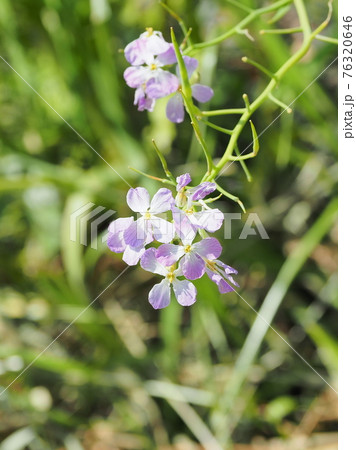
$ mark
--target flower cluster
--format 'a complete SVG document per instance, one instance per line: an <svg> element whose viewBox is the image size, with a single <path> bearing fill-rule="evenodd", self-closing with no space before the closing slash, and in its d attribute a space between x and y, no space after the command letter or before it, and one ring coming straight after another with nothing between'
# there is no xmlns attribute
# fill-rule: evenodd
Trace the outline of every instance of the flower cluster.
<svg viewBox="0 0 356 450"><path fill-rule="evenodd" d="M211 280L216 283L221 293L229 292L234 290L231 285L238 286L231 274L237 274L236 270L219 260L222 251L222 247L217 239L208 235L218 230L223 225L224 215L219 209L210 208L204 198L217 188L213 182L204 182L194 188L188 186L191 181L189 173L177 177L177 193L174 199L171 190L164 188L159 189L151 200L147 190L142 187L128 190L127 201L129 208L140 215L136 221L133 217L119 218L109 225L108 245L111 251L118 253L123 253L123 260L129 265L135 265L139 263L144 270L164 276L163 280L152 288L149 294L149 301L155 309L164 308L170 303L171 292L172 288L179 303L184 306L190 306L196 301L197 291L192 281L200 278L206 273ZM158 247L145 248L156 241L160 243ZM161 217L162 213L170 213L169 220Z"/></svg>
<svg viewBox="0 0 356 450"><path fill-rule="evenodd" d="M151 28L147 28L147 31L141 34L139 38L128 44L124 50L125 57L131 66L126 69L124 73L124 78L128 86L135 89L135 93L134 104L138 106L139 111L147 110L153 111L156 99L165 97L174 94L169 100L167 104L166 113L168 119L173 122L178 123L182 122L184 118L184 106L180 88L181 83L177 60L173 45L165 41L161 32L155 31ZM198 102L205 102L210 100L213 95L213 91L210 87L197 83L192 85L192 95ZM190 78L198 66L198 61L194 58L187 56L183 56L183 58L189 78ZM175 74L166 69L174 64Z"/></svg>

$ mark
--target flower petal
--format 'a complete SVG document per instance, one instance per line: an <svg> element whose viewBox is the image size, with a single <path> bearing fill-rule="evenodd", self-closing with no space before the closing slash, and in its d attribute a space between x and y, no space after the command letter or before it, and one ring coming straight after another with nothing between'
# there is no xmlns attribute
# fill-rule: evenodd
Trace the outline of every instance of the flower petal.
<svg viewBox="0 0 356 450"><path fill-rule="evenodd" d="M143 218L141 218L134 222L125 230L123 235L125 243L133 247L141 247L146 244L150 242L150 235L148 232L147 227Z"/></svg>
<svg viewBox="0 0 356 450"><path fill-rule="evenodd" d="M145 67L140 66L136 67L137 66L131 66L133 67L128 67L124 72L124 78L128 86L132 88L137 88L141 86L149 79L150 73L149 69Z"/></svg>
<svg viewBox="0 0 356 450"><path fill-rule="evenodd" d="M156 69L154 77L149 79L146 84L146 92L148 96L155 99L164 97L176 92L179 87L179 81L177 77L173 74L169 72L162 69Z"/></svg>
<svg viewBox="0 0 356 450"><path fill-rule="evenodd" d="M146 95L142 87L136 88L134 100L134 105L138 105L138 110L141 111L147 110L151 112L153 111L155 104L155 100L148 97Z"/></svg>
<svg viewBox="0 0 356 450"><path fill-rule="evenodd" d="M166 266L170 266L177 262L184 253L184 249L183 246L179 245L169 244L164 244L159 247L158 247L156 255L157 260L163 265Z"/></svg>
<svg viewBox="0 0 356 450"><path fill-rule="evenodd" d="M164 65L168 65L173 64L177 62L176 54L175 53L173 44L169 44L169 47L167 51L158 55L157 58L161 64L162 63Z"/></svg>
<svg viewBox="0 0 356 450"><path fill-rule="evenodd" d="M209 209L196 213L195 216L198 221L200 227L210 232L214 232L221 228L224 219L224 215L220 210L216 209Z"/></svg>
<svg viewBox="0 0 356 450"><path fill-rule="evenodd" d="M220 243L216 238L210 237L211 238L206 238L196 243L192 246L193 251L202 257L207 258L205 259L213 260L217 258L221 255L222 249L222 247Z"/></svg>
<svg viewBox="0 0 356 450"><path fill-rule="evenodd" d="M184 187L188 185L191 181L191 177L189 173L186 173L179 176L176 178L177 185L176 187L177 191L181 190Z"/></svg>
<svg viewBox="0 0 356 450"><path fill-rule="evenodd" d="M170 44L163 39L162 34L158 34L158 32L154 32L152 35L147 38L146 39L146 48L147 52L153 55L159 55L164 53L168 51L170 47Z"/></svg>
<svg viewBox="0 0 356 450"><path fill-rule="evenodd" d="M128 265L132 266L137 264L144 253L146 248L142 247L135 248L128 245L125 249L122 260L128 264Z"/></svg>
<svg viewBox="0 0 356 450"><path fill-rule="evenodd" d="M118 233L128 228L134 220L135 219L131 216L132 217L120 218L119 218L110 223L108 229L109 233Z"/></svg>
<svg viewBox="0 0 356 450"><path fill-rule="evenodd" d="M146 43L144 39L136 39L127 45L124 50L125 57L126 59L131 65L136 66L142 64L144 64L146 59L145 56L147 52L146 51Z"/></svg>
<svg viewBox="0 0 356 450"><path fill-rule="evenodd" d="M156 253L157 249L153 248L148 248L144 253L141 258L141 262L140 263L142 268L147 271L165 276L167 275L168 269L164 267L164 266L160 264L156 257Z"/></svg>
<svg viewBox="0 0 356 450"><path fill-rule="evenodd" d="M137 187L139 188L132 188L128 191L126 200L128 205L132 211L136 212L140 212L142 213L147 211L150 205L150 197L148 192L145 188L141 187Z"/></svg>
<svg viewBox="0 0 356 450"><path fill-rule="evenodd" d="M126 244L123 238L123 234L125 230L131 225L134 219L133 217L128 217L126 218L120 218L110 223L108 230L109 231L107 240L107 244L110 250L116 253L120 253L124 251L126 247Z"/></svg>
<svg viewBox="0 0 356 450"><path fill-rule="evenodd" d="M149 220L149 221L152 226L153 231L153 235L156 240L163 243L168 243L172 241L174 237L175 233L175 229L173 223L167 221L163 219L158 217L155 217Z"/></svg>
<svg viewBox="0 0 356 450"><path fill-rule="evenodd" d="M189 79L197 68L198 66L198 60L194 58L187 56L183 56L183 58L187 72L188 76ZM177 66L177 71L176 69L177 75L179 78L180 76L180 71L178 65Z"/></svg>
<svg viewBox="0 0 356 450"><path fill-rule="evenodd" d="M190 280L194 280L202 277L205 271L205 263L203 259L198 255L193 252L188 252L182 259L180 265L183 274L186 278Z"/></svg>
<svg viewBox="0 0 356 450"><path fill-rule="evenodd" d="M216 272L211 270L208 268L206 268L206 272L209 277L218 287L220 293L225 293L234 291L233 290L233 289L226 281L221 275Z"/></svg>
<svg viewBox="0 0 356 450"><path fill-rule="evenodd" d="M171 209L172 205L173 205L174 201L172 194L172 193L169 189L165 188L160 188L157 192L153 197L150 206L150 212L153 214L157 214L165 212Z"/></svg>
<svg viewBox="0 0 356 450"><path fill-rule="evenodd" d="M185 113L184 112L184 107L183 100L181 94L178 93L171 98L170 98L167 104L166 109L166 115L169 120L174 123L179 123L183 122Z"/></svg>
<svg viewBox="0 0 356 450"><path fill-rule="evenodd" d="M171 290L169 281L165 278L158 284L154 285L150 292L148 296L149 302L153 307L155 309L159 309L167 307L170 304Z"/></svg>
<svg viewBox="0 0 356 450"><path fill-rule="evenodd" d="M204 182L194 188L189 189L189 194L191 194L191 198L193 201L197 201L202 199L206 197L208 195L216 190L216 184L212 182Z"/></svg>
<svg viewBox="0 0 356 450"><path fill-rule="evenodd" d="M191 222L186 214L178 208L174 207L172 209L172 214L176 231L178 235L185 245L189 245L194 239L196 235L197 229Z"/></svg>
<svg viewBox="0 0 356 450"><path fill-rule="evenodd" d="M183 306L190 306L195 303L196 299L197 293L196 287L190 282L186 280L177 280L177 279L173 281L173 289L178 302Z"/></svg>
<svg viewBox="0 0 356 450"><path fill-rule="evenodd" d="M206 102L210 100L214 94L214 91L208 86L199 84L195 84L193 85L192 86L192 95L197 101L202 103Z"/></svg>

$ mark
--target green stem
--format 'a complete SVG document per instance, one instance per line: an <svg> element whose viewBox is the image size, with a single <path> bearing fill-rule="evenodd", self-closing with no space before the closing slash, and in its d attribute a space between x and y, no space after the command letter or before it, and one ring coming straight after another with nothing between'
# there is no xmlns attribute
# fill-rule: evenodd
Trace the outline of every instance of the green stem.
<svg viewBox="0 0 356 450"><path fill-rule="evenodd" d="M319 34L315 36L315 40L316 38L317 40L338 45L338 39L326 36L324 36Z"/></svg>
<svg viewBox="0 0 356 450"><path fill-rule="evenodd" d="M318 33L321 26L325 27L328 21L324 21L320 27L312 33L310 31L310 27L304 5L303 0L294 0L295 5L303 32L303 43L297 52L289 59L275 72L274 77L269 83L257 99L247 107L234 129L224 154L213 170L210 176L204 179L204 181L210 181L215 179L224 167L230 160L234 150L237 141L245 125L252 115L262 104L269 96L278 83L288 70L290 70L308 51L315 36Z"/></svg>
<svg viewBox="0 0 356 450"><path fill-rule="evenodd" d="M261 35L266 34L291 34L299 32L302 32L302 28L300 27L293 27L295 28L276 29L263 29L259 32Z"/></svg>
<svg viewBox="0 0 356 450"><path fill-rule="evenodd" d="M224 115L237 114L242 114L245 112L245 108L237 108L233 109L226 109L220 110L202 111L201 114L203 116L207 116L205 117L214 116Z"/></svg>
<svg viewBox="0 0 356 450"><path fill-rule="evenodd" d="M272 5L266 7L260 8L250 12L241 22L226 32L219 36L209 41L196 44L190 46L185 50L185 54L189 54L196 50L219 44L223 41L237 33L241 33L245 27L259 16L269 12L277 10L285 5L289 4L294 0L281 0L276 2Z"/></svg>

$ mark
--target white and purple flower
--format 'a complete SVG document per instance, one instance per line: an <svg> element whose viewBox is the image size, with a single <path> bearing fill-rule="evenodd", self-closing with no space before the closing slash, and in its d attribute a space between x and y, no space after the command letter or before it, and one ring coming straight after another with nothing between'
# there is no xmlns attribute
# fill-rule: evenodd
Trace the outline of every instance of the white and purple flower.
<svg viewBox="0 0 356 450"><path fill-rule="evenodd" d="M131 188L128 192L127 197L127 202L132 211L142 214L140 218L130 224L123 233L123 237L126 244L135 248L144 246L150 243L155 239L159 242L166 243L171 242L175 234L175 230L173 224L162 218L156 215L169 211L173 204L174 200L171 191L165 188L159 189L150 202L150 196L147 190L141 186L135 189Z"/></svg>
<svg viewBox="0 0 356 450"><path fill-rule="evenodd" d="M174 293L178 302L183 306L190 306L196 301L197 291L195 286L189 280L180 280L176 278L182 275L180 268L166 267L159 263L156 257L157 250L155 248L151 248L146 250L141 259L141 266L144 270L164 276L164 279L159 283L153 286L149 293L148 298L150 303L154 309L159 309L167 307L169 305L171 298L171 288L173 288Z"/></svg>
<svg viewBox="0 0 356 450"><path fill-rule="evenodd" d="M208 181L194 187L187 187L191 182L190 174L186 173L176 178L177 194L175 200L170 189L163 188L159 189L151 200L148 191L142 187L128 190L127 202L131 210L141 215L136 221L133 217L119 218L109 225L108 246L114 253L123 253L123 260L129 265L135 265L141 260L142 269L162 275L164 279L153 287L149 294L149 301L155 309L164 308L170 303L172 288L179 303L184 306L191 306L196 300L197 292L195 286L188 280L194 280L200 278L206 273L211 280L217 284L220 293L232 292L237 284L231 275L238 274L236 270L219 260L222 250L221 244L215 237L207 237L206 231L213 232L220 228L224 219L223 213L217 209L208 208L204 198L215 190L216 185ZM164 220L160 215L168 211L172 211L173 221ZM151 244L154 240L162 244L157 249L152 247L146 250L146 246ZM196 241L197 235L202 238Z"/></svg>
<svg viewBox="0 0 356 450"><path fill-rule="evenodd" d="M184 112L184 104L182 96L179 90L168 102L166 108L166 116L170 121L175 123L179 123L183 122L185 113ZM214 93L212 89L208 86L196 83L191 85L192 93L192 97L199 102L204 103L210 100ZM198 60L194 58L187 56L183 56L184 63L187 70L188 78L190 78L198 66ZM180 79L179 69L177 64L177 75Z"/></svg>
<svg viewBox="0 0 356 450"><path fill-rule="evenodd" d="M182 245L168 244L161 245L157 250L156 256L159 262L165 266L170 266L179 261L180 260L179 266L181 269L184 276L191 281L202 277L205 272L206 260L214 260L219 257L222 251L222 247L217 239L212 237L205 238L193 244L193 239L190 237L182 239Z"/></svg>
<svg viewBox="0 0 356 450"><path fill-rule="evenodd" d="M231 274L237 274L238 272L237 270L219 260L215 260L208 260L206 263L206 268L205 270L207 274L212 281L217 284L220 293L225 293L230 292L236 290L230 285L239 286L233 278Z"/></svg>

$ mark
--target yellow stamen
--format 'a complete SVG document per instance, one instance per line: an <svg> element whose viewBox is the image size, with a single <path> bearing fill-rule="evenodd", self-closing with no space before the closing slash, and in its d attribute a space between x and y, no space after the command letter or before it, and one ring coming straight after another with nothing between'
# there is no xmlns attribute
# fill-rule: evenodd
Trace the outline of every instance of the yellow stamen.
<svg viewBox="0 0 356 450"><path fill-rule="evenodd" d="M185 211L187 215L193 214L194 210L193 212L193 208L192 208L185 210Z"/></svg>
<svg viewBox="0 0 356 450"><path fill-rule="evenodd" d="M172 283L174 281L175 277L174 273L172 272L174 271L170 271L167 275L168 276L166 276L169 282Z"/></svg>
<svg viewBox="0 0 356 450"><path fill-rule="evenodd" d="M184 248L185 253L189 253L191 250L191 246L190 245L186 245Z"/></svg>
<svg viewBox="0 0 356 450"><path fill-rule="evenodd" d="M150 65L150 70L152 70L152 71L157 69L157 65L153 63Z"/></svg>
<svg viewBox="0 0 356 450"><path fill-rule="evenodd" d="M144 219L149 220L147 219L151 219L151 214L148 212L147 211L144 215Z"/></svg>
<svg viewBox="0 0 356 450"><path fill-rule="evenodd" d="M154 31L152 27L147 27L146 29L148 37L149 37L153 35L153 31Z"/></svg>
<svg viewBox="0 0 356 450"><path fill-rule="evenodd" d="M215 267L216 263L215 262L210 260L206 260L206 264L207 266L210 270L215 271Z"/></svg>

